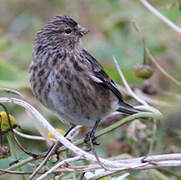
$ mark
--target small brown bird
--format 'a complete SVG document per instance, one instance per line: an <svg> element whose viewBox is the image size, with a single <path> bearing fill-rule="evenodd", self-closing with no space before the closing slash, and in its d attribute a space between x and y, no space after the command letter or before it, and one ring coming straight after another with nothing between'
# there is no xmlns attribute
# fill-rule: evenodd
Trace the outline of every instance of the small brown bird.
<svg viewBox="0 0 181 180"><path fill-rule="evenodd" d="M34 94L38 100L57 115L59 119L69 123L71 127L66 134L76 125L94 126L93 127L92 131L88 132L85 138L85 142L92 139L95 145L96 143L94 136L95 131L100 121L104 119L112 112L119 111L128 114L138 113L139 111L124 102L121 94L116 85L104 71L102 67L97 60L84 49L81 42L81 37L88 33L88 29L82 27L70 17L66 16L55 16L37 33L34 47L33 60L30 69L31 78L30 79L32 89Z"/></svg>

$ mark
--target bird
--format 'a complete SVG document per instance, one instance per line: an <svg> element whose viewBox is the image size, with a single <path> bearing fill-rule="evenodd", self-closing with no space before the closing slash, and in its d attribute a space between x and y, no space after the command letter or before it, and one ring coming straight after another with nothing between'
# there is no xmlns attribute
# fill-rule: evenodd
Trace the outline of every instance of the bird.
<svg viewBox="0 0 181 180"><path fill-rule="evenodd" d="M116 84L104 70L102 66L88 51L84 49L81 38L87 34L90 31L76 22L75 20L68 16L63 15L59 15L52 18L37 32L34 43L33 58L30 68L30 82L33 93L37 99L57 116L59 120L69 124L70 127L65 135L66 136L76 125L89 126L93 128L86 134L84 140L87 144L91 139L94 144L97 144L94 135L99 124L103 120L113 112L118 111L125 114L130 115L140 112L140 111L127 103L123 99L123 97Z"/></svg>

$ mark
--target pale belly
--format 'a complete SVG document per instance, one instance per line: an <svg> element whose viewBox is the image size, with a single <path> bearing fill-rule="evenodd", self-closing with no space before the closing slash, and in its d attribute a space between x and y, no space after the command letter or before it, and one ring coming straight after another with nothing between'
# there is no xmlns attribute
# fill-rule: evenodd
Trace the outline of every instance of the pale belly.
<svg viewBox="0 0 181 180"><path fill-rule="evenodd" d="M76 125L93 126L97 120L102 120L112 112L116 110L118 106L118 101L112 93L112 92L107 89L100 87L102 86L97 86L93 88L78 88L82 86L76 87L62 87L65 85L62 85L62 86L55 90L51 90L49 93L48 98L49 103L48 108L55 112L59 119L68 123Z"/></svg>

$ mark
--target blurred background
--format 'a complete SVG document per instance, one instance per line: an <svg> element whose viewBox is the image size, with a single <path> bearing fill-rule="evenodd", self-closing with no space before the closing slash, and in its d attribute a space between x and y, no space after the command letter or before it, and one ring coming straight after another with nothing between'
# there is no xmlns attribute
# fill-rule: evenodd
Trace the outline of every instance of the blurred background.
<svg viewBox="0 0 181 180"><path fill-rule="evenodd" d="M72 17L83 26L88 28L90 31L83 39L84 47L95 57L99 60L113 80L120 84L122 83L119 75L115 67L112 56L116 57L125 76L131 87L138 88L150 98L167 104L155 104L157 108L163 112L164 118L157 123L156 139L151 154L181 152L181 118L180 105L170 107L169 104L176 104L177 98L176 94L180 94L181 87L176 85L161 74L151 64L147 56L147 62L154 70L153 76L149 79L145 81L135 76L133 69L136 64L142 64L144 52L140 41L139 36L132 23L133 20L139 25L145 38L146 45L157 59L159 64L169 73L174 76L177 80L181 81L181 62L180 58L181 46L181 35L175 32L158 18L144 7L140 1L120 0L44 0L0 0L0 87L15 89L21 92L32 105L33 105L56 127L67 129L68 127L57 120L53 113L44 108L34 97L30 89L29 76L29 67L32 59L33 43L36 33L50 18L56 15L68 15ZM132 124L127 124L125 129L121 128L100 138L102 143L97 149L101 156L111 156L123 153L134 156L148 155L150 143L152 140L152 121L148 122L140 122L139 120L138 125ZM149 2L155 7L164 15L180 27L181 27L181 14L179 0L150 0ZM16 118L23 131L30 134L39 134L21 107L9 103L7 106L9 110ZM19 138L23 145L29 150L35 152L41 152L47 149L46 144ZM154 175L147 170L142 172L132 172L128 179L154 179ZM169 172L161 172L163 176L167 176L171 179L178 179L171 173L174 172L181 175L181 171L176 168ZM0 168L6 168L13 159L9 158L5 160L0 160ZM109 119L104 122L100 128L106 127L115 120ZM8 94L0 92L0 96L11 96ZM27 156L19 152L19 157L25 158ZM86 128L82 129L82 136L85 134ZM2 140L6 143L6 137ZM132 136L127 136L132 132Z"/></svg>

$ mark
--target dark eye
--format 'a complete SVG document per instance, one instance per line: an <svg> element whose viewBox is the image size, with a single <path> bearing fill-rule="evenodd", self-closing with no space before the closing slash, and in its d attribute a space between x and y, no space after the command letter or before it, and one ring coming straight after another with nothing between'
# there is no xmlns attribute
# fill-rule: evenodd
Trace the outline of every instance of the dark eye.
<svg viewBox="0 0 181 180"><path fill-rule="evenodd" d="M70 29L71 28L65 30L66 35L67 34L69 34L73 31Z"/></svg>

